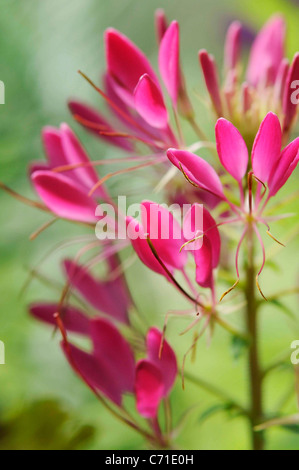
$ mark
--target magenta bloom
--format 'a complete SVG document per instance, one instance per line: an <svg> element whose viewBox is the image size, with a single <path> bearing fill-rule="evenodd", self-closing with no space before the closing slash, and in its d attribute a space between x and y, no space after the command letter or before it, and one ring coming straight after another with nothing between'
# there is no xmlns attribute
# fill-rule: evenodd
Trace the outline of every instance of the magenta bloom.
<svg viewBox="0 0 299 470"><path fill-rule="evenodd" d="M131 217L127 217L127 232L135 251L143 263L152 270L167 277L167 274L152 252L147 241L147 235L148 235L160 258L171 273L175 270L183 270L185 264L187 259L185 253L180 253L180 248L185 241L180 225L169 211L158 204L150 201L143 201L141 204L141 212L142 224L138 223L138 221Z"/></svg>
<svg viewBox="0 0 299 470"><path fill-rule="evenodd" d="M278 116L269 112L261 124L253 145L251 160L252 169L255 176L264 183L268 185L269 191L268 199L276 194L279 189L284 185L293 172L298 162L299 138L295 139L281 153L282 132ZM242 136L232 123L223 118L217 121L215 129L217 149L220 161L226 170L240 185L241 199L244 199L242 181L247 171L249 158L247 147ZM169 149L167 155L171 162L185 173L195 185L222 198L227 201L222 183L212 166L204 160L196 155L183 150Z"/></svg>
<svg viewBox="0 0 299 470"><path fill-rule="evenodd" d="M88 386L104 395L117 405L121 407L123 394L133 392L134 388L135 366L133 353L129 345L116 328L108 321L100 318L90 320L90 337L93 347L90 353L83 351L65 339L62 343L63 350L70 364L75 371L86 382Z"/></svg>
<svg viewBox="0 0 299 470"><path fill-rule="evenodd" d="M238 259L241 245L252 220L254 230L262 247L263 257L263 263L258 275L262 272L265 262L265 249L258 228L259 223L265 225L270 230L267 220L263 215L265 209L268 202L287 181L297 166L299 159L299 137L293 141L281 151L282 139L282 131L278 116L269 112L262 122L255 138L251 154L251 164L250 166L247 147L242 136L232 123L223 118L218 119L215 127L217 151L220 161L224 168L238 184L240 193L240 205L233 204L225 194L225 190L218 175L210 164L196 155L184 150L169 149L167 155L170 161L180 170L192 185L215 195L228 203L236 218L232 220L223 220L219 225L230 223L241 223L245 225L236 252L236 272L239 280ZM208 236L209 230L204 248L196 252L197 265L211 266L211 251L214 241L209 248ZM197 274L197 282L205 287L211 287L211 277L203 276L200 270ZM244 178L248 171L248 194L249 206L245 200L244 187L247 183ZM254 201L252 193L252 178L255 178L258 183ZM247 217L250 213L250 221Z"/></svg>
<svg viewBox="0 0 299 470"><path fill-rule="evenodd" d="M99 180L98 176L94 169L90 164L89 159L80 143L72 131L66 124L62 124L60 129L48 127L43 130L42 137L47 159L47 163L39 162L32 165L30 169L32 182L36 191L44 203L53 213L59 217L67 219L90 223L97 221L98 219L95 215L97 204L96 200L98 197L102 199L106 197L104 189L100 187L94 192L92 198L88 192L96 185ZM69 171L59 172L55 172L55 168L59 169L59 167L69 168Z"/></svg>
<svg viewBox="0 0 299 470"><path fill-rule="evenodd" d="M151 328L148 332L146 341L147 355L146 359L141 359L135 364L134 354L129 344L114 325L106 319L98 318L90 319L84 314L75 308L71 307L65 307L60 315L64 330L64 339L62 343L62 349L72 368L93 391L101 394L117 405L121 407L123 395L127 393L135 393L137 409L140 415L146 418L156 418L160 402L170 394L177 375L177 365L175 353L165 339L162 346L162 333L155 328ZM54 325L56 321L54 314L57 310L57 305L51 304L33 304L30 309L31 314L43 322ZM80 334L90 338L92 345L92 351L87 353L68 340L66 332Z"/></svg>
<svg viewBox="0 0 299 470"><path fill-rule="evenodd" d="M177 145L177 140L169 124L169 119L160 82L150 63L142 51L125 36L113 28L109 28L104 35L107 68L103 83L104 91L98 88L116 119L118 130L113 126L95 110L88 106L73 99L69 104L70 109L76 120L87 129L102 138L109 139L112 144L120 146L127 151L135 151L135 141L140 141L146 144L152 151L157 152L164 150L171 145ZM159 54L159 67L162 78L169 95L176 108L179 94L183 97L179 67L179 31L177 22L173 22L163 34L160 45Z"/></svg>
<svg viewBox="0 0 299 470"><path fill-rule="evenodd" d="M266 110L277 113L286 139L295 119L297 103L292 103L291 98L293 81L299 78L299 58L297 53L290 67L285 56L285 38L286 28L284 20L281 16L275 15L268 21L257 35L251 48L246 74L246 82L241 82L239 68L240 70L241 35L242 25L238 22L232 23L227 34L224 51L225 72L226 76L224 86L220 86L217 68L213 57L204 50L200 51L199 58L205 81L215 111L218 117L226 117L242 129L242 134L252 137L256 131L256 122L259 122Z"/></svg>
<svg viewBox="0 0 299 470"><path fill-rule="evenodd" d="M155 328L151 328L148 333L146 342L147 348L147 358L139 361L136 366L135 392L136 396L136 401L138 412L143 416L147 418L156 418L161 400L169 395L175 381L177 374L177 363L174 351L166 341L163 342L163 347L160 357L159 354L162 338L161 332Z"/></svg>
<svg viewBox="0 0 299 470"><path fill-rule="evenodd" d="M64 265L65 271L71 285L92 307L111 318L123 323L128 323L128 312L133 303L124 277L120 274L116 279L108 280L101 280L97 279L88 272L85 267L77 264L70 260L65 260ZM108 262L110 273L118 267L118 263L115 257L109 257Z"/></svg>

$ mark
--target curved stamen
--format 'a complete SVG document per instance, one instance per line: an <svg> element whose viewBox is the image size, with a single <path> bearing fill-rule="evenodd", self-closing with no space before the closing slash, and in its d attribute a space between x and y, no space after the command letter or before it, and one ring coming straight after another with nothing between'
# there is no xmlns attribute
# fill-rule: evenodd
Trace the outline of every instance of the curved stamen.
<svg viewBox="0 0 299 470"><path fill-rule="evenodd" d="M265 300L267 301L267 299L263 293L260 286L259 281L259 277L263 270L265 265L266 260L265 247L261 236L255 224L254 225L253 227L261 246L262 250L262 254L263 258L261 267L256 277L256 284L261 295L264 299Z"/></svg>
<svg viewBox="0 0 299 470"><path fill-rule="evenodd" d="M104 177L99 180L92 188L89 192L87 196L92 196L94 192L108 180L113 177L119 175L131 172L132 171L157 164L161 162L157 161L152 161L150 162L146 162L139 165L134 166L130 168L120 170L110 173L109 173Z"/></svg>
<svg viewBox="0 0 299 470"><path fill-rule="evenodd" d="M240 221L241 221L241 217L240 217L236 219L233 219L216 224L210 227L204 232L200 235L194 238L189 240L183 244L180 248L180 252L189 244L194 242L202 238L206 235L206 233L213 229L218 227L224 225L232 223L236 223Z"/></svg>
<svg viewBox="0 0 299 470"><path fill-rule="evenodd" d="M243 231L237 247L235 259L235 264L237 276L237 280L236 281L228 290L223 293L219 301L220 302L222 301L225 296L229 294L232 290L234 290L237 285L238 285L240 281L240 277L238 264L238 260L242 243L244 239L247 232L247 226Z"/></svg>
<svg viewBox="0 0 299 470"><path fill-rule="evenodd" d="M187 351L184 355L182 363L181 375L182 379L182 385L183 391L185 388L185 380L184 373L186 360L189 353L193 351L197 344L197 343L205 331L208 326L211 319L211 315L209 315L201 331L197 334L196 335L191 345Z"/></svg>
<svg viewBox="0 0 299 470"><path fill-rule="evenodd" d="M270 231L270 227L268 223L263 219L261 218L256 219L267 227L267 232L266 230L267 235L271 238L277 243L282 246L284 247L287 245L285 245L272 235Z"/></svg>

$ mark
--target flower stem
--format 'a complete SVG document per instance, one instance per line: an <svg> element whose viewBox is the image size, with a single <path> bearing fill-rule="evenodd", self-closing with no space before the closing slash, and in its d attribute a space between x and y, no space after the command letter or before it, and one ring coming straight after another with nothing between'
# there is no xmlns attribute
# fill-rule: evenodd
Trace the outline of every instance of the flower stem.
<svg viewBox="0 0 299 470"><path fill-rule="evenodd" d="M249 420L250 422L250 428L253 450L264 450L264 437L262 433L256 432L254 431L254 427L264 421L263 420L262 397L262 375L259 362L258 341L258 336L257 313L258 309L255 294L256 290L255 279L254 254L254 232L253 225L249 223L248 230L248 257L247 274L246 297L247 302L246 313L247 329L250 340L248 355L249 375L249 390L251 399Z"/></svg>

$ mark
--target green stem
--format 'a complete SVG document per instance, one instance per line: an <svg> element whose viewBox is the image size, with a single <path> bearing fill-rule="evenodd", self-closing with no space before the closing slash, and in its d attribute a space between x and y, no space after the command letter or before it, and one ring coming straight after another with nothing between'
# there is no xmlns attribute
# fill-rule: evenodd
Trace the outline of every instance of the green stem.
<svg viewBox="0 0 299 470"><path fill-rule="evenodd" d="M249 377L249 389L251 401L249 418L252 443L253 450L264 450L264 437L262 433L258 433L254 431L254 427L263 422L262 395L262 375L259 362L258 339L257 310L257 303L255 295L256 291L254 257L254 239L253 234L254 232L252 224L249 224L248 229L248 259L247 274L246 297L247 302L246 315L247 329L250 340L248 355Z"/></svg>

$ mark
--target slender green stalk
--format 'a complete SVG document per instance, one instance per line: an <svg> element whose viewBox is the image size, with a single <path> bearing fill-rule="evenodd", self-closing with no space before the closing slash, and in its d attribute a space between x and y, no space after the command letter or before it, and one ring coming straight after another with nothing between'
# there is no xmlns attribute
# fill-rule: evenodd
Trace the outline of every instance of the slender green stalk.
<svg viewBox="0 0 299 470"><path fill-rule="evenodd" d="M256 290L254 259L254 241L253 232L254 232L252 224L249 224L248 233L248 257L247 274L246 297L247 302L246 313L247 330L250 341L248 355L249 381L249 388L251 404L250 405L250 413L249 418L252 443L253 450L264 450L264 438L263 433L255 432L254 428L263 421L262 396L262 375L259 362L258 339L257 311Z"/></svg>

